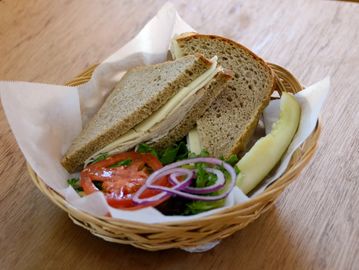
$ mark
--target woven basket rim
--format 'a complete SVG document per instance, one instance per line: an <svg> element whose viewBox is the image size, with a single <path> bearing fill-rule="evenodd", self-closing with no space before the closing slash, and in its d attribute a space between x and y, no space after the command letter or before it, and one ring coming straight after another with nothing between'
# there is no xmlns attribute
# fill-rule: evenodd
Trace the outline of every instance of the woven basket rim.
<svg viewBox="0 0 359 270"><path fill-rule="evenodd" d="M321 128L320 121L318 120L317 124L311 135L302 145L306 143L311 137L313 141L310 151L306 151L301 157L300 161L293 166L289 166L291 162L289 163L288 167L281 177L277 179L274 183L265 189L264 192L252 198L245 202L229 207L224 208L213 214L204 217L188 220L174 221L155 223L145 223L136 221L132 221L125 219L94 215L82 210L80 210L69 203L58 193L50 187L46 185L44 181L38 176L29 163L27 163L27 168L32 179L36 186L48 197L56 204L65 211L66 211L72 220L79 225L85 227L74 220L78 214L84 217L88 222L93 221L101 221L111 223L115 225L118 224L125 225L132 228L142 228L145 226L149 229L188 225L205 221L207 222L223 218L227 215L230 215L233 211L243 209L258 202L279 192L279 195L283 190L295 177L311 158L315 151ZM268 64L274 72L277 83L277 91L280 93L286 90L286 86L283 84L289 84L296 93L303 89L297 79L287 70L279 65L268 63ZM65 85L72 86L79 85L88 81L97 65L94 65ZM284 183L278 181L286 175L290 175L293 174L293 176L288 178ZM262 213L260 210L258 215ZM300 151L299 148L296 152Z"/></svg>

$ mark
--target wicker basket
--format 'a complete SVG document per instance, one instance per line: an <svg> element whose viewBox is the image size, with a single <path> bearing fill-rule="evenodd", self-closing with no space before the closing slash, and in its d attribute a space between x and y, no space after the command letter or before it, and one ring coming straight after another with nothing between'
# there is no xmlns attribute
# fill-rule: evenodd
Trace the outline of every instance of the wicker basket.
<svg viewBox="0 0 359 270"><path fill-rule="evenodd" d="M129 244L142 249L149 250L160 250L174 248L183 248L194 247L203 244L222 239L229 236L252 222L271 207L276 199L291 182L297 176L314 154L320 131L319 123L311 135L294 154L288 167L284 174L273 184L266 189L264 193L242 204L231 207L212 215L199 219L191 221L163 223L159 224L146 224L118 219L114 219L107 217L96 217L72 207L64 198L55 191L46 185L38 176L28 164L28 171L36 186L57 205L67 212L74 223L90 231L91 233L108 241L124 244ZM300 83L296 80L294 76L286 70L278 65L270 64L276 78L276 90L280 93L285 91L295 93L302 90ZM67 84L73 86L84 83L89 80L95 67L95 65Z"/></svg>

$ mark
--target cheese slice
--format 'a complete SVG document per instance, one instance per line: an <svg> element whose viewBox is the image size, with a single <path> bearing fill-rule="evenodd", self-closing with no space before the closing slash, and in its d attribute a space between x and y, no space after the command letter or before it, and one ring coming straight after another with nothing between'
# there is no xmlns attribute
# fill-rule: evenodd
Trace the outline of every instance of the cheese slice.
<svg viewBox="0 0 359 270"><path fill-rule="evenodd" d="M217 66L217 58L216 56L211 59L212 65L209 69L187 86L178 91L178 93L168 100L167 103L149 117L137 125L113 142L94 154L85 162L85 166L98 155L102 153L114 154L125 151L133 147L142 142L151 140L153 141L169 132L177 123L174 122L169 125L168 120L165 128L159 126L162 124L164 125L165 119L171 116L182 115L177 112L180 111L182 106L190 101L192 96L195 94L211 80L222 68ZM162 134L158 134L157 138L153 138L150 133L155 130L161 130ZM180 118L176 117L178 120L182 120Z"/></svg>
<svg viewBox="0 0 359 270"><path fill-rule="evenodd" d="M195 154L199 155L201 152L202 148L200 139L198 131L196 127L189 132L186 138L187 140L187 147L189 151Z"/></svg>
<svg viewBox="0 0 359 270"><path fill-rule="evenodd" d="M183 56L182 52L175 38L174 38L171 43L171 46L170 51L172 52L172 56L174 56L174 59L177 59Z"/></svg>

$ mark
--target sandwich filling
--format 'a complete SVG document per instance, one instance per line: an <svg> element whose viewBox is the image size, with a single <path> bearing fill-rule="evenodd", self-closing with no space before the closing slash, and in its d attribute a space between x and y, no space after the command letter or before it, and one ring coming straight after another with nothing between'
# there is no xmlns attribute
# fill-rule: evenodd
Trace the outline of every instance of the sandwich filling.
<svg viewBox="0 0 359 270"><path fill-rule="evenodd" d="M195 127L189 132L186 138L187 142L187 148L193 153L198 155L200 154L202 149L201 142L197 128Z"/></svg>
<svg viewBox="0 0 359 270"><path fill-rule="evenodd" d="M173 54L175 57L175 59L177 59L183 56L183 55L179 46L175 38L174 38L171 43L171 50Z"/></svg>
<svg viewBox="0 0 359 270"><path fill-rule="evenodd" d="M186 111L190 109L194 106L198 99L192 97L210 81L214 78L216 74L222 70L222 67L217 66L217 58L216 56L211 59L212 64L210 68L200 76L193 81L187 86L181 89L180 91L167 101L167 103L149 117L131 129L126 133L113 142L103 148L94 154L85 162L85 166L102 153L114 154L125 151L135 146L140 143L150 141L154 142L164 136L182 120L179 116L184 115Z"/></svg>

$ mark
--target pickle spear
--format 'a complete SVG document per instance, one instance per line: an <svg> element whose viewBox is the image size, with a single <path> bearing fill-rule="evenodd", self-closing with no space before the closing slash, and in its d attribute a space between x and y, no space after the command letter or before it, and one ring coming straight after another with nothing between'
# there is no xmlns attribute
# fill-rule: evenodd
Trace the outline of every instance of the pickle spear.
<svg viewBox="0 0 359 270"><path fill-rule="evenodd" d="M290 144L299 126L301 110L299 104L293 95L288 93L283 93L280 102L280 115L278 120L273 125L271 132L264 137L258 140L255 144L243 157L236 165L239 168L240 172L237 177L237 186L246 194L253 190L268 174L280 160Z"/></svg>

